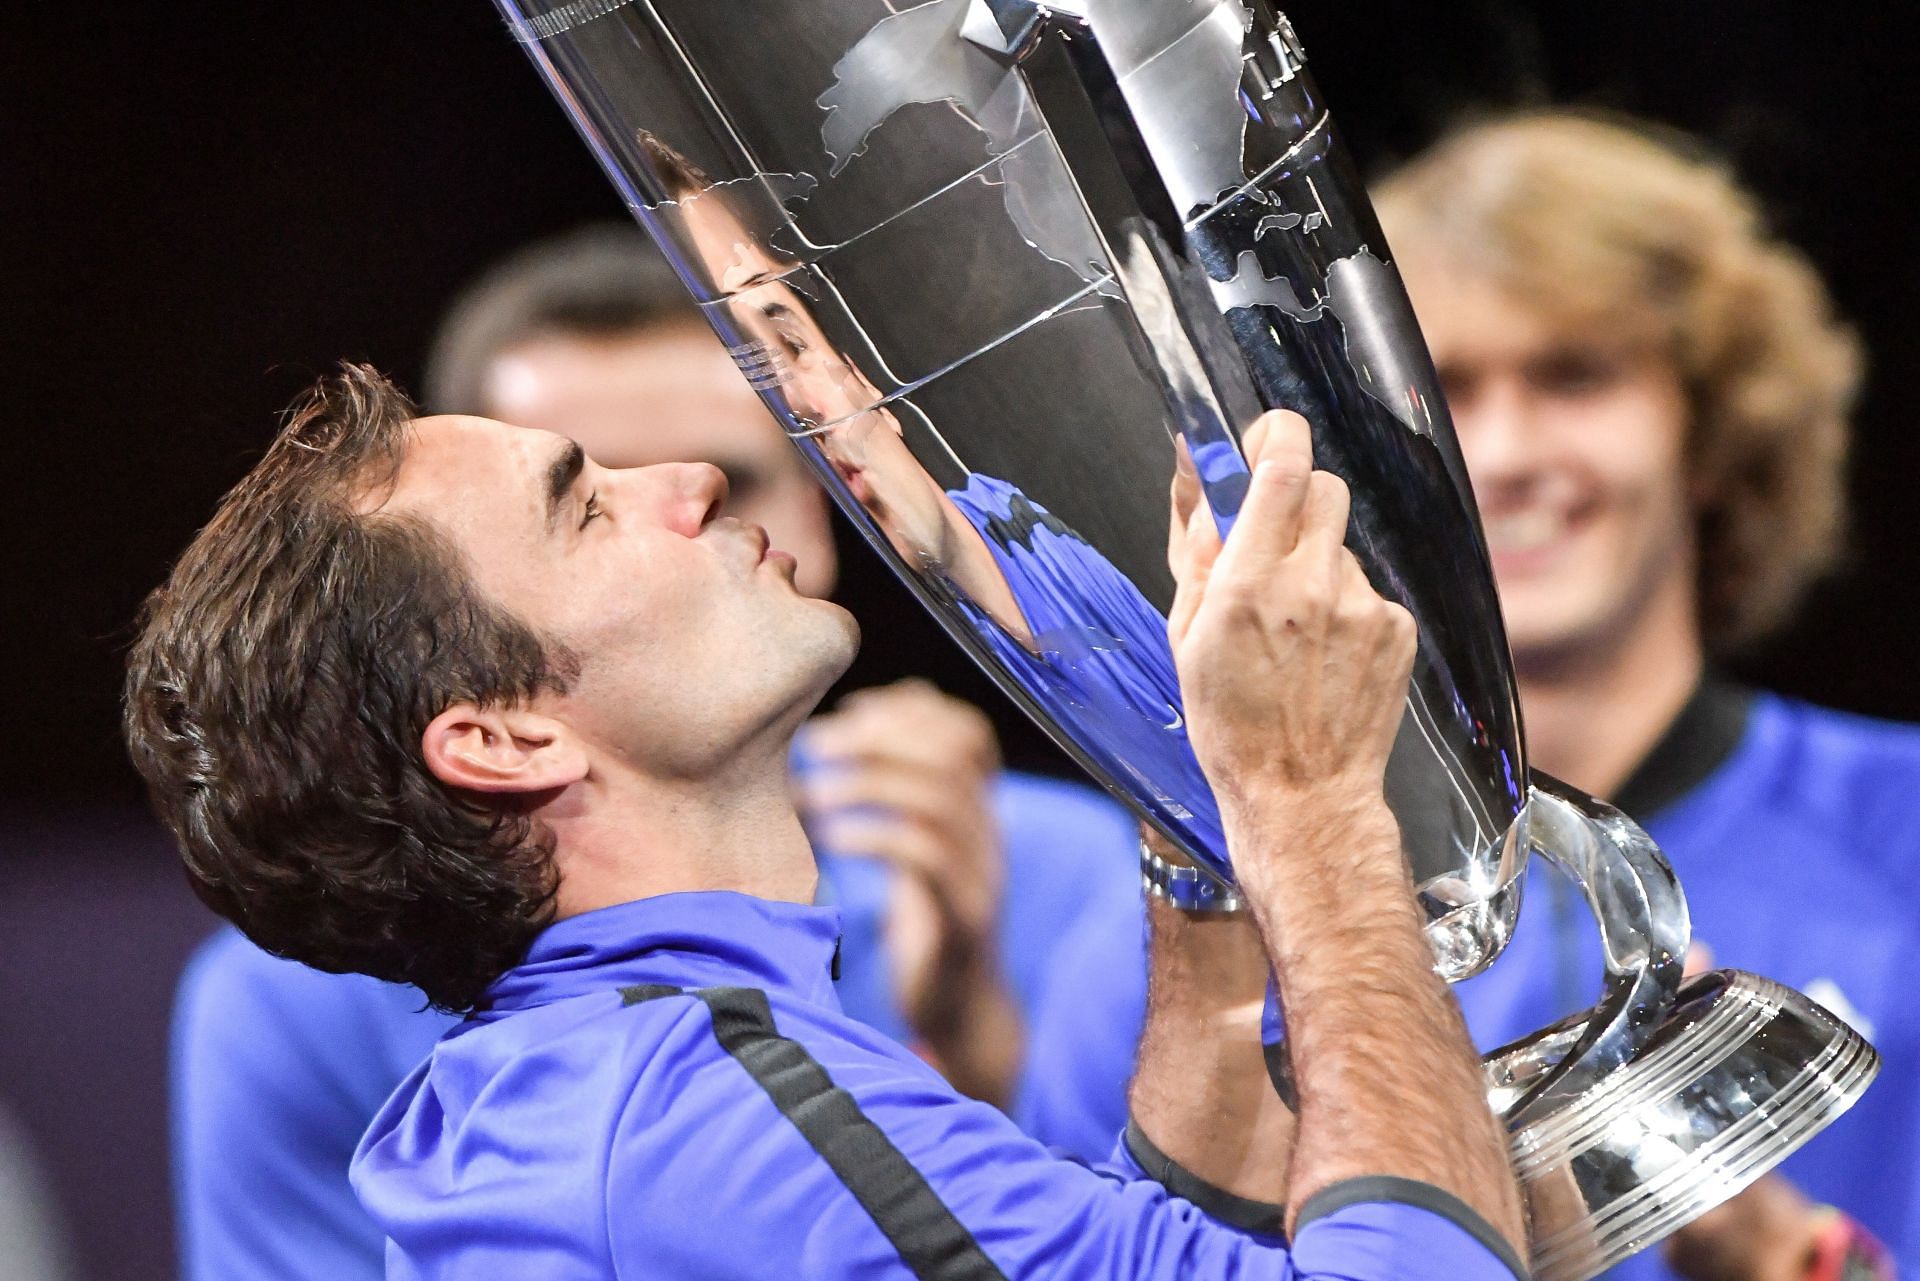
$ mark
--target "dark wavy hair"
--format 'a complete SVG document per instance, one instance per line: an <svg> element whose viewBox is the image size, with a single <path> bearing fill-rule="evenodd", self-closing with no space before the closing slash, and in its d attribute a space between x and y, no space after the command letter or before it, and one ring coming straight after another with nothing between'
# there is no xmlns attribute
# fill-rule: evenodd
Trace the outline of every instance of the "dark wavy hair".
<svg viewBox="0 0 1920 1281"><path fill-rule="evenodd" d="M418 987L436 1007L470 1009L493 979L517 962L551 915L556 879L549 838L527 814L448 789L425 766L421 738L432 717L458 701L501 706L567 687L576 674L574 659L477 591L457 551L430 523L377 510L401 466L414 407L392 384L370 368L348 365L301 396L261 461L228 495L144 607L125 686L124 730L132 758L178 844L195 893L262 948L324 970L359 972Z"/></svg>

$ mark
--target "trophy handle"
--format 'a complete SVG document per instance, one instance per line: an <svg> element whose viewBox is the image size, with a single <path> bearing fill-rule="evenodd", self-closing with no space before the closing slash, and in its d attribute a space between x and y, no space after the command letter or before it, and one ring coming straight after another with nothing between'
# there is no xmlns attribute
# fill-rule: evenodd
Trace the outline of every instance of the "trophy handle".
<svg viewBox="0 0 1920 1281"><path fill-rule="evenodd" d="M1666 857L1647 833L1622 812L1537 769L1530 772L1529 831L1535 851L1574 883L1589 905L1602 938L1604 990L1579 1035L1552 1066L1504 1109L1510 1123L1521 1126L1536 1113L1589 1090L1604 1076L1637 1055L1673 1005L1682 982L1691 933L1690 916L1682 889Z"/></svg>
<svg viewBox="0 0 1920 1281"><path fill-rule="evenodd" d="M1638 1056L1676 1003L1691 935L1690 918L1682 889L1667 859L1648 834L1622 812L1538 770L1532 770L1527 829L1535 851L1574 883L1587 901L1601 933L1604 973L1602 997L1578 1024L1561 1035L1539 1038L1524 1064L1508 1064L1508 1080L1494 1083L1495 1108L1514 1129L1585 1095L1606 1076ZM1295 1091L1284 1047L1284 1021L1270 984L1263 1027L1269 1076L1284 1099Z"/></svg>
<svg viewBox="0 0 1920 1281"><path fill-rule="evenodd" d="M1541 1281L1585 1281L1738 1193L1833 1121L1865 1091L1879 1069L1878 1055L1860 1034L1800 994L1752 974L1725 969L1681 979L1691 930L1686 904L1670 865L1646 833L1620 812L1536 770L1530 777L1529 826L1535 850L1578 885L1600 925L1605 987L1597 1005L1485 1056L1490 1102L1509 1129L1512 1161L1528 1209L1533 1275Z"/></svg>

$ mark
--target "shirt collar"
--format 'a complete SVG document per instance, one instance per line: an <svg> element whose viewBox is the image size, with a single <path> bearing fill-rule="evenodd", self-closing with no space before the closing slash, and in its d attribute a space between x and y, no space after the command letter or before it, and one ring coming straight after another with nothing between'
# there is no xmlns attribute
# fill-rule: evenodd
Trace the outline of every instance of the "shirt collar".
<svg viewBox="0 0 1920 1281"><path fill-rule="evenodd" d="M1709 672L1659 740L1612 798L1619 809L1642 821L1648 820L1693 791L1728 760L1744 737L1753 700L1752 691Z"/></svg>
<svg viewBox="0 0 1920 1281"><path fill-rule="evenodd" d="M783 992L813 1003L836 1005L831 975L841 930L838 910L768 900L726 890L663 894L589 912L555 922L537 937L522 962L491 985L474 1013L481 1021L575 996L607 992L637 983L687 987L740 986Z"/></svg>

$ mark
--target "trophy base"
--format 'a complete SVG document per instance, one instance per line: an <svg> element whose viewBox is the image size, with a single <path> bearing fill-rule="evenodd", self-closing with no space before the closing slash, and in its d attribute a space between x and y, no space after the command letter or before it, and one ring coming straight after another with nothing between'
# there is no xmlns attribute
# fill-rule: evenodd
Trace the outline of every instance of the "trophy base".
<svg viewBox="0 0 1920 1281"><path fill-rule="evenodd" d="M1798 992L1740 971L1714 971L1683 985L1672 1009L1638 1053L1606 1074L1597 1086L1570 1098L1553 1097L1553 1069L1580 1037L1586 1016L1577 1016L1486 1056L1490 1100L1510 1124L1513 1161L1530 1217L1532 1272L1537 1281L1583 1281L1661 1239L1745 1188L1837 1118L1862 1094L1879 1070L1879 1056L1861 1035Z"/></svg>

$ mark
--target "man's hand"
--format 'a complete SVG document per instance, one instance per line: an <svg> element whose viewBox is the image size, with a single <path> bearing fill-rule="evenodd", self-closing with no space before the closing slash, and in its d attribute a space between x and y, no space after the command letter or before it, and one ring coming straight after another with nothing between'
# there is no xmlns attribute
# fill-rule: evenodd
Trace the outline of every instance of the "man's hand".
<svg viewBox="0 0 1920 1281"><path fill-rule="evenodd" d="M1244 438L1253 476L1231 536L1222 544L1189 465L1175 477L1169 559L1179 585L1169 625L1192 744L1221 804L1229 850L1279 983L1300 1110L1287 1196L1292 1216L1316 1193L1356 1178L1387 1175L1432 1185L1469 1205L1518 1251L1524 1248L1524 1222L1503 1133L1488 1105L1479 1065L1456 1004L1437 978L1384 790L1385 765L1402 715L1417 640L1407 611L1380 598L1343 544L1349 507L1345 484L1313 469L1310 429L1296 414L1266 414Z"/></svg>
<svg viewBox="0 0 1920 1281"><path fill-rule="evenodd" d="M901 1007L926 1052L961 1091L997 1104L1008 1102L1023 1053L1023 1029L998 969L997 925L1006 869L991 797L1001 758L991 724L979 710L920 681L907 681L854 694L806 727L802 744L816 765L800 781L800 814L819 843L843 855L881 859L896 870L885 932Z"/></svg>
<svg viewBox="0 0 1920 1281"><path fill-rule="evenodd" d="M1664 1258L1677 1274L1692 1281L1804 1281L1815 1254L1822 1221L1816 1207L1791 1183L1777 1174L1769 1174L1735 1197L1703 1215L1674 1234L1663 1246Z"/></svg>
<svg viewBox="0 0 1920 1281"><path fill-rule="evenodd" d="M1183 454L1174 484L1169 560L1179 586L1168 625L1196 754L1223 805L1230 810L1254 800L1352 811L1379 809L1386 761L1400 721L1415 649L1415 628L1406 610L1379 597L1344 542L1350 500L1344 481L1313 468L1310 431L1298 414L1264 415L1247 433L1245 444L1254 471L1234 537L1223 545L1197 479ZM1240 876L1260 872L1259 860L1248 857Z"/></svg>

